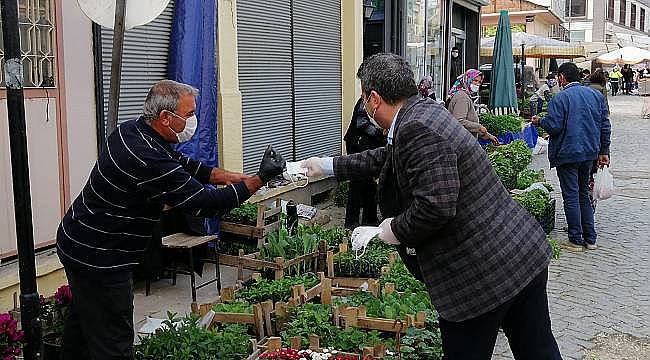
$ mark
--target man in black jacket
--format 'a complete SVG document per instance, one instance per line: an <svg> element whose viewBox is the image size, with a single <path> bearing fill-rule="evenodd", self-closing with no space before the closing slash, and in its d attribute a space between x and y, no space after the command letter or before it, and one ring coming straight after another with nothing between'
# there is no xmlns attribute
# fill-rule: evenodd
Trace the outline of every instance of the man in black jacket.
<svg viewBox="0 0 650 360"><path fill-rule="evenodd" d="M370 225L374 226L378 224L376 194L376 184L374 178L367 178L363 179L350 180L346 210L345 227L351 229L361 225ZM382 129L373 124L365 111L363 100L360 98L356 103L350 125L344 137L348 154L358 153L367 150L385 146L386 142ZM361 221L359 221L359 213L362 209L362 214Z"/></svg>
<svg viewBox="0 0 650 360"><path fill-rule="evenodd" d="M230 172L204 165L173 150L170 144L188 141L194 134L198 121L195 114L197 90L191 86L164 79L152 86L145 101L143 115L138 119L123 123L110 136L93 169L85 186L62 220L57 233L57 253L65 269L73 297L71 309L64 331L64 359L80 359L103 360L132 359L133 339L133 291L132 270L140 262L155 225L159 220L164 209L175 209L201 217L214 217L240 205L266 182L283 172L284 159L269 146L264 155L258 172L254 177ZM203 187L203 184L227 185L219 189Z"/></svg>

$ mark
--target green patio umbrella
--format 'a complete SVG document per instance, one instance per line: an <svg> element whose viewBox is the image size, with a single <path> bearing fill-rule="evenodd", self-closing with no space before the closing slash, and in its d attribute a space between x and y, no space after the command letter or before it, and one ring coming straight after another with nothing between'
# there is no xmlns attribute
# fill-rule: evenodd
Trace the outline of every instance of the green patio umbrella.
<svg viewBox="0 0 650 360"><path fill-rule="evenodd" d="M490 86L490 108L498 115L504 114L517 113L518 109L515 85L515 80L512 49L512 38L511 27L509 19L508 11L501 10L495 38L492 63L492 74Z"/></svg>

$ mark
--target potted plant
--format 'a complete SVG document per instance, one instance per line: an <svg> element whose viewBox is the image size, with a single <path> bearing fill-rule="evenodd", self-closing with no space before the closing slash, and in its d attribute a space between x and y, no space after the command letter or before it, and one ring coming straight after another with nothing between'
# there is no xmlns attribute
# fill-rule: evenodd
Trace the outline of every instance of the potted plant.
<svg viewBox="0 0 650 360"><path fill-rule="evenodd" d="M0 358L4 360L15 360L22 352L22 347L24 335L23 331L17 329L18 322L14 319L10 313L0 314Z"/></svg>
<svg viewBox="0 0 650 360"><path fill-rule="evenodd" d="M69 314L72 301L72 292L68 284L60 286L52 297L48 298L41 297L41 316L43 327L43 356L44 360L60 360L62 355L63 336L64 332L65 322Z"/></svg>

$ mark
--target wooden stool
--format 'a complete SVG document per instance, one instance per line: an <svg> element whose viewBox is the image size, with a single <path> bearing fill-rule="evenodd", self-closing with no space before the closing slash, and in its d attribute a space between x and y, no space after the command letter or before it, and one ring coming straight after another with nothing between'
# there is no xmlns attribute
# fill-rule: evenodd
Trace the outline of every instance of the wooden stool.
<svg viewBox="0 0 650 360"><path fill-rule="evenodd" d="M189 266L185 268L176 263L169 269L172 273L172 284L176 286L176 274L190 275L191 284L192 301L196 303L196 290L213 283L217 281L217 287L219 291L221 287L219 263L217 247L218 239L216 235L197 236L181 233L176 233L162 238L162 248L174 249L188 253ZM215 263L215 279L196 286L195 273L193 267L194 260L193 249L194 248L211 242L213 242L215 247L212 259L202 259L203 262ZM147 288L146 293L149 294L149 283L147 283Z"/></svg>

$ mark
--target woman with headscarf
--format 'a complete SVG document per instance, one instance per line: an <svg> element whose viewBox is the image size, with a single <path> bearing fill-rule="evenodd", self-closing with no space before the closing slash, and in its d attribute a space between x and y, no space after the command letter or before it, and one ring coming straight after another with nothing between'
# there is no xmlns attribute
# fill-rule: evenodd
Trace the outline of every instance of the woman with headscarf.
<svg viewBox="0 0 650 360"><path fill-rule="evenodd" d="M432 88L433 88L433 81L432 76L427 76L423 77L418 85L418 90L420 94L423 98L431 98L432 100L436 100L435 94Z"/></svg>
<svg viewBox="0 0 650 360"><path fill-rule="evenodd" d="M473 69L469 69L466 73L459 76L449 92L448 103L447 108L452 115L471 133L475 136L485 140L489 140L495 145L499 144L498 138L488 132L486 128L479 123L479 118L477 114L472 96L475 96L478 92L483 79L483 75L480 71Z"/></svg>

